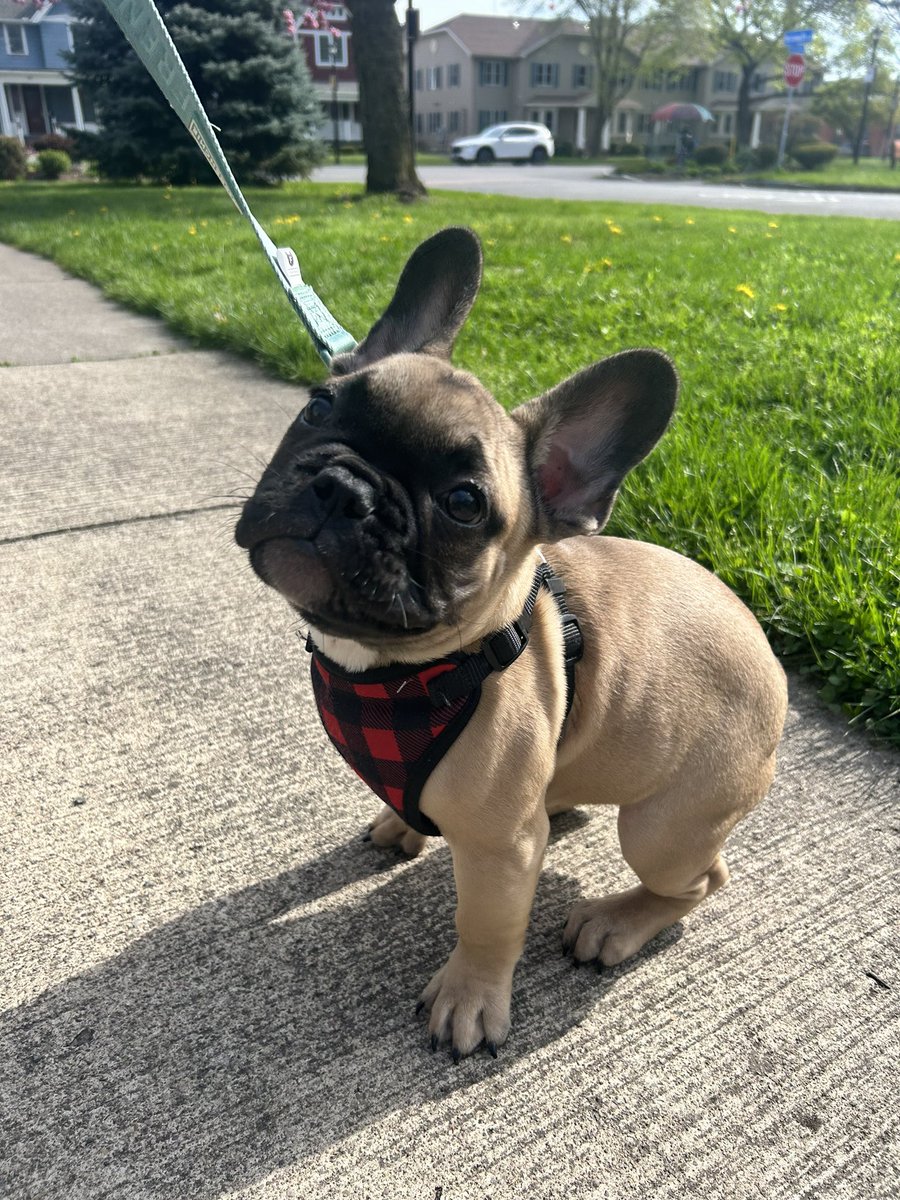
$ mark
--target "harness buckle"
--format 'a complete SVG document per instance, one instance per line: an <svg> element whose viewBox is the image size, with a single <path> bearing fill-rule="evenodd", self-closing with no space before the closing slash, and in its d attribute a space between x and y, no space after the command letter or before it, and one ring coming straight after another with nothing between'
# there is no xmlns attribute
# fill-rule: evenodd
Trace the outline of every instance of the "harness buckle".
<svg viewBox="0 0 900 1200"><path fill-rule="evenodd" d="M515 661L524 651L528 643L528 637L518 621L514 621L483 641L481 651L493 671L503 671Z"/></svg>

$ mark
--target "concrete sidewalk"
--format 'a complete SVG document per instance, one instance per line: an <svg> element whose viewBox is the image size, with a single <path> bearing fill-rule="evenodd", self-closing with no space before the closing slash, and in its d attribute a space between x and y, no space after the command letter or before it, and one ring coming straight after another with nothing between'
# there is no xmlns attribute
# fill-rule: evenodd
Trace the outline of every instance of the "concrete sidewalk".
<svg viewBox="0 0 900 1200"><path fill-rule="evenodd" d="M580 1197L639 1200L703 1197L895 1197L900 1194L898 1004L900 757L847 733L796 680L779 776L767 802L730 839L731 885L630 963L604 975L574 970L559 954L559 933L573 899L628 883L611 812L577 813L557 820L514 993L514 1032L497 1060L431 1055L414 1007L419 990L452 946L453 880L444 845L408 864L359 840L377 805L328 747L311 703L305 657L287 608L257 584L231 539L233 491L246 489L301 402L301 392L221 354L196 350L37 259L0 247L0 385L4 505L0 519L0 738L0 914L0 1194L10 1200L330 1197L435 1200ZM49 286L67 302L54 313Z"/></svg>

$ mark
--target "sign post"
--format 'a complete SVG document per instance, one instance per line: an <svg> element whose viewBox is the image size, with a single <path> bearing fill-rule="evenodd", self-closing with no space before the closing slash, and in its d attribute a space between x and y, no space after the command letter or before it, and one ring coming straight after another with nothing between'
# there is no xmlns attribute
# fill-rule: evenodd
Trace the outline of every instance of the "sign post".
<svg viewBox="0 0 900 1200"><path fill-rule="evenodd" d="M802 53L790 53L786 61L784 69L784 81L788 90L787 101L776 166L781 167L784 161L792 102L795 90L802 80L805 69L804 59ZM785 35L785 42L787 39L789 35Z"/></svg>

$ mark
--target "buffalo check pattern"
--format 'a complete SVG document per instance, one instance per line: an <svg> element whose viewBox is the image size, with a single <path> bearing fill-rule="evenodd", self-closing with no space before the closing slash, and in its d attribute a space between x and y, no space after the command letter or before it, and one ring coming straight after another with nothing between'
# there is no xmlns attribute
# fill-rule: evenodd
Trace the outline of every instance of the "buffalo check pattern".
<svg viewBox="0 0 900 1200"><path fill-rule="evenodd" d="M438 708L429 697L428 684L439 675L458 667L459 655L411 669L407 667L348 674L314 651L311 658L312 683L318 710L326 732L339 753L371 790L417 831L438 836L439 829L418 809L420 794L428 775L467 723L480 698L480 687Z"/></svg>

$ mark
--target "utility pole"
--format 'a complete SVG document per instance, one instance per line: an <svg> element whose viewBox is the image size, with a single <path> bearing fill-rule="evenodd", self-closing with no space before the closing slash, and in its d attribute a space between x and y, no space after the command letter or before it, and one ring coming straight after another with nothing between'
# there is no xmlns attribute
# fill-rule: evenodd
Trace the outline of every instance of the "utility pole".
<svg viewBox="0 0 900 1200"><path fill-rule="evenodd" d="M408 0L408 7L406 13L407 55L409 126L413 164L415 164L416 142L415 115L414 47L419 35L419 11L413 7L413 0Z"/></svg>
<svg viewBox="0 0 900 1200"><path fill-rule="evenodd" d="M876 56L878 43L882 32L881 27L876 27L873 32L872 50L870 64L866 71L864 96L862 112L853 154L854 165L858 165L862 145L864 137L870 94L875 81L876 71Z"/></svg>
<svg viewBox="0 0 900 1200"><path fill-rule="evenodd" d="M331 102L333 126L333 156L336 164L340 163L339 113L338 100L338 88L337 65L338 52L337 37L334 32L330 31L328 47L331 70L331 81L332 97Z"/></svg>
<svg viewBox="0 0 900 1200"><path fill-rule="evenodd" d="M887 126L889 139L888 146L891 168L895 170L897 161L897 143L898 131L896 123L897 108L900 103L900 75L895 82L895 86L891 104L891 111Z"/></svg>

